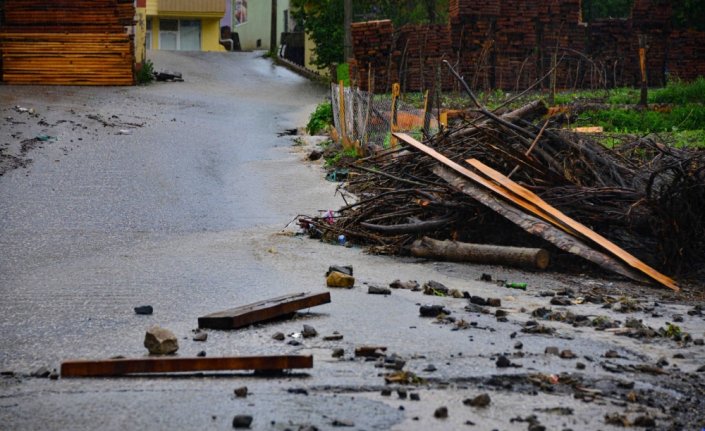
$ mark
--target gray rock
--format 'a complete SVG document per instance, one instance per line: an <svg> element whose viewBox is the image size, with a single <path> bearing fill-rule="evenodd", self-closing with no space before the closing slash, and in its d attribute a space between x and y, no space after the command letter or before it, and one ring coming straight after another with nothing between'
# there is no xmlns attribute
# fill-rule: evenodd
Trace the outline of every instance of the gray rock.
<svg viewBox="0 0 705 431"><path fill-rule="evenodd" d="M484 407L488 406L491 402L491 398L490 398L489 394L486 393L479 395L472 399L467 399L462 402L465 405L476 407Z"/></svg>
<svg viewBox="0 0 705 431"><path fill-rule="evenodd" d="M325 336L323 338L324 341L338 341L343 339L344 338L343 335L338 333L339 332L335 332L331 335Z"/></svg>
<svg viewBox="0 0 705 431"><path fill-rule="evenodd" d="M693 342L694 345L701 346L705 345L705 340L701 338L699 339L695 339Z"/></svg>
<svg viewBox="0 0 705 431"><path fill-rule="evenodd" d="M175 353L179 348L177 339L173 332L167 329L155 325L148 329L145 335L144 346L149 350L150 354L160 355L171 354Z"/></svg>
<svg viewBox="0 0 705 431"><path fill-rule="evenodd" d="M315 149L313 150L312 150L308 157L308 158L310 161L314 161L319 160L322 156L322 151Z"/></svg>
<svg viewBox="0 0 705 431"><path fill-rule="evenodd" d="M436 295L447 296L449 293L449 288L442 284L442 283L431 280L423 285L424 294L429 295Z"/></svg>
<svg viewBox="0 0 705 431"><path fill-rule="evenodd" d="M403 282L401 280L397 279L390 283L389 287L393 289L405 289L415 291L420 289L419 283L415 280L411 280Z"/></svg>
<svg viewBox="0 0 705 431"><path fill-rule="evenodd" d="M354 427L355 425L353 421L342 419L335 419L332 423L331 425L335 427Z"/></svg>
<svg viewBox="0 0 705 431"><path fill-rule="evenodd" d="M250 428L251 425L253 421L253 417L250 415L236 415L233 419L233 428L243 429L244 428Z"/></svg>
<svg viewBox="0 0 705 431"><path fill-rule="evenodd" d="M553 297L550 302L550 304L554 305L565 306L569 306L573 305L570 299L566 297Z"/></svg>
<svg viewBox="0 0 705 431"><path fill-rule="evenodd" d="M581 362L577 362L576 365L576 369L581 370L587 369L586 368L586 364L585 364Z"/></svg>
<svg viewBox="0 0 705 431"><path fill-rule="evenodd" d="M442 314L450 314L450 311L446 309L440 305L424 305L420 307L420 315L423 317L436 317Z"/></svg>
<svg viewBox="0 0 705 431"><path fill-rule="evenodd" d="M236 388L234 391L235 396L239 398L243 398L247 397L248 393L248 388L247 386L243 386L243 387Z"/></svg>
<svg viewBox="0 0 705 431"><path fill-rule="evenodd" d="M680 314L674 314L672 317L673 322L675 323L679 323L684 321L684 316Z"/></svg>
<svg viewBox="0 0 705 431"><path fill-rule="evenodd" d="M342 273L346 275L353 276L353 267L349 265L348 266L338 265L330 265L328 271L326 274L326 276L330 275L333 272L338 272Z"/></svg>
<svg viewBox="0 0 705 431"><path fill-rule="evenodd" d="M488 306L495 307L501 307L501 300L498 298L487 298L487 300L486 301Z"/></svg>
<svg viewBox="0 0 705 431"><path fill-rule="evenodd" d="M135 313L138 315L152 315L153 313L153 307L150 305L145 305L143 306L139 306L134 308Z"/></svg>
<svg viewBox="0 0 705 431"><path fill-rule="evenodd" d="M333 350L332 355L333 358L340 358L344 356L344 349L342 348L337 348Z"/></svg>
<svg viewBox="0 0 705 431"><path fill-rule="evenodd" d="M523 347L523 343L521 341L517 341L514 346L515 349L522 349Z"/></svg>
<svg viewBox="0 0 705 431"><path fill-rule="evenodd" d="M410 393L409 395L409 399L412 401L420 401L420 394L418 393Z"/></svg>
<svg viewBox="0 0 705 431"><path fill-rule="evenodd" d="M482 306L488 305L486 299L478 296L471 296L470 299L470 303Z"/></svg>
<svg viewBox="0 0 705 431"><path fill-rule="evenodd" d="M401 399L406 399L408 394L406 389L402 388L398 388L400 389L397 389L397 394L400 400Z"/></svg>
<svg viewBox="0 0 705 431"><path fill-rule="evenodd" d="M544 353L548 355L554 355L558 356L560 355L560 351L558 347L552 346L548 346L550 347L546 347Z"/></svg>
<svg viewBox="0 0 705 431"><path fill-rule="evenodd" d="M272 339L279 341L283 341L286 338L284 333L280 332L276 332L276 333L272 335Z"/></svg>
<svg viewBox="0 0 705 431"><path fill-rule="evenodd" d="M204 332L202 332L195 334L193 337L193 341L204 342L207 340L208 336L208 334Z"/></svg>
<svg viewBox="0 0 705 431"><path fill-rule="evenodd" d="M30 374L31 377L46 378L50 376L51 372L47 367L40 367L34 371Z"/></svg>
<svg viewBox="0 0 705 431"><path fill-rule="evenodd" d="M49 377L49 379L54 380L58 380L59 376L59 374L55 368L50 374Z"/></svg>
<svg viewBox="0 0 705 431"><path fill-rule="evenodd" d="M296 346L300 346L302 343L300 341L293 339L287 342L288 345Z"/></svg>
<svg viewBox="0 0 705 431"><path fill-rule="evenodd" d="M385 295L390 295L392 291L388 288L372 285L368 287L368 294Z"/></svg>
<svg viewBox="0 0 705 431"><path fill-rule="evenodd" d="M302 336L305 338L310 338L315 337L319 334L318 333L315 328L309 325L304 324L303 327Z"/></svg>
<svg viewBox="0 0 705 431"><path fill-rule="evenodd" d="M496 362L496 366L499 368L506 368L512 366L512 364L510 360L504 356L500 355Z"/></svg>
<svg viewBox="0 0 705 431"><path fill-rule="evenodd" d="M444 419L448 417L448 411L447 407L443 406L437 408L434 413L434 417L438 419Z"/></svg>
<svg viewBox="0 0 705 431"><path fill-rule="evenodd" d="M564 350L560 352L560 357L563 359L574 359L576 356L571 350L567 349Z"/></svg>
<svg viewBox="0 0 705 431"><path fill-rule="evenodd" d="M653 428L656 427L656 422L652 417L646 416L637 416L639 417L635 418L632 424L635 427L649 428Z"/></svg>
<svg viewBox="0 0 705 431"><path fill-rule="evenodd" d="M198 351L197 357L206 357L206 352L204 351L200 351L199 353Z"/></svg>
<svg viewBox="0 0 705 431"><path fill-rule="evenodd" d="M428 364L423 370L425 372L433 372L437 371L437 370L436 366L432 364Z"/></svg>
<svg viewBox="0 0 705 431"><path fill-rule="evenodd" d="M381 396L391 396L391 390L386 388L381 390Z"/></svg>

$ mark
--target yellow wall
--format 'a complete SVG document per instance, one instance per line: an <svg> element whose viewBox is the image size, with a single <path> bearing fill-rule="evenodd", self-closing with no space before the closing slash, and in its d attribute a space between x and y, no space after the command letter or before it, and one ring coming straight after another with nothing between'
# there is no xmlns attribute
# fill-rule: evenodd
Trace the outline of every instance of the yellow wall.
<svg viewBox="0 0 705 431"><path fill-rule="evenodd" d="M304 58L304 64L305 68L323 76L329 76L329 71L325 69L322 69L315 65L311 62L313 55L314 57L313 50L315 44L310 37L308 33L305 34L304 51L305 51Z"/></svg>
<svg viewBox="0 0 705 431"><path fill-rule="evenodd" d="M147 0L145 9L138 9L138 21L140 16L140 11L152 20L152 44L149 49L159 49L159 19L195 19L201 21L201 51L225 51L224 47L219 43L220 37L220 20L225 14L225 4L223 0ZM137 47L144 46L146 34L146 21L141 39L138 32L136 39Z"/></svg>

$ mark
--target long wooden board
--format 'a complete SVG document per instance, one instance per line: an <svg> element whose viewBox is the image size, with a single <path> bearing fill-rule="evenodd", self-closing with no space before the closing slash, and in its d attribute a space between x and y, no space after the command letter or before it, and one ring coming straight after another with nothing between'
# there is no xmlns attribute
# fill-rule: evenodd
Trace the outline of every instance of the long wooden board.
<svg viewBox="0 0 705 431"><path fill-rule="evenodd" d="M679 291L679 288L674 280L657 271L606 238L582 224L566 215L540 198L539 196L495 170L476 159L468 159L466 162L491 179L505 187L518 196L529 201L590 240L597 244L623 261L630 266L663 285L675 291Z"/></svg>
<svg viewBox="0 0 705 431"><path fill-rule="evenodd" d="M286 355L282 356L221 357L185 358L153 358L68 361L61 364L61 374L62 378L79 377L99 377L120 376L134 374L165 373L219 371L246 370L267 371L313 368L313 357L309 355Z"/></svg>
<svg viewBox="0 0 705 431"><path fill-rule="evenodd" d="M329 292L321 293L302 293L286 295L214 313L204 316L198 318L198 322L199 328L222 329L235 329L251 325L255 323L267 321L275 318L285 316L299 310L332 302L331 301Z"/></svg>
<svg viewBox="0 0 705 431"><path fill-rule="evenodd" d="M542 200L538 201L532 201L506 188L502 182L501 186L458 164L406 134L400 133L395 133L396 137L413 147L432 157L444 165L482 186L499 195L529 212L578 238L585 237L593 241L636 270L644 274L648 277L676 291L680 290L675 282L671 279L651 268L610 241L562 213ZM592 232L592 236L584 235L587 231ZM612 250L620 250L618 255ZM632 259L626 260L629 255ZM605 246L609 243L609 248Z"/></svg>

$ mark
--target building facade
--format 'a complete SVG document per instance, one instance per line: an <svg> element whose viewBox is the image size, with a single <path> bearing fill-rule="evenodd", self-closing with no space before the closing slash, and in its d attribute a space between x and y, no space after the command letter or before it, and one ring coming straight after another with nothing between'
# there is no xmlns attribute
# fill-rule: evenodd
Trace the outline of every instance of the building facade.
<svg viewBox="0 0 705 431"><path fill-rule="evenodd" d="M138 34L135 40L139 50L140 45L147 49L193 51L226 51L220 43L220 21L225 16L227 0L137 0L137 23ZM144 58L144 52L138 52L138 58Z"/></svg>

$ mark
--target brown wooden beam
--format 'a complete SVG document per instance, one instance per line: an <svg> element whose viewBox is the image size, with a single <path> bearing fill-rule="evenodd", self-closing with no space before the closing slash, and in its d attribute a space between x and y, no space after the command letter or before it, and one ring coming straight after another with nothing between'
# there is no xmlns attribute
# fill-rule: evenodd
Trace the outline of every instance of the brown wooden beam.
<svg viewBox="0 0 705 431"><path fill-rule="evenodd" d="M215 371L246 370L268 371L309 368L313 368L313 357L309 355L303 356L290 355L288 356L263 356L241 357L181 358L177 357L163 358L120 359L98 360L86 360L68 361L61 364L61 376L65 378L70 377L105 377L135 374L164 373Z"/></svg>
<svg viewBox="0 0 705 431"><path fill-rule="evenodd" d="M279 297L261 301L247 305L226 310L199 317L198 322L199 328L222 329L235 329L285 316L300 310L332 302L331 301L329 292L321 293L302 293L286 295Z"/></svg>

